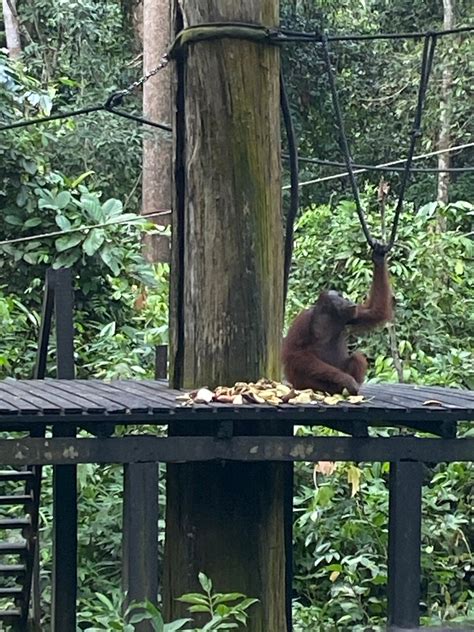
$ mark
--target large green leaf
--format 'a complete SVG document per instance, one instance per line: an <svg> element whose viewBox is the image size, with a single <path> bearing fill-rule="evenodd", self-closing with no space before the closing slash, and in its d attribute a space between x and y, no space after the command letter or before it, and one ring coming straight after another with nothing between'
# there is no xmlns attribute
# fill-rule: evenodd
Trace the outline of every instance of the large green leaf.
<svg viewBox="0 0 474 632"><path fill-rule="evenodd" d="M70 249L78 245L83 239L83 234L80 232L74 232L76 233L71 233L58 238L55 242L56 251L61 252Z"/></svg>
<svg viewBox="0 0 474 632"><path fill-rule="evenodd" d="M88 234L82 245L83 249L88 256L93 256L102 245L105 239L105 233L103 229L92 229Z"/></svg>

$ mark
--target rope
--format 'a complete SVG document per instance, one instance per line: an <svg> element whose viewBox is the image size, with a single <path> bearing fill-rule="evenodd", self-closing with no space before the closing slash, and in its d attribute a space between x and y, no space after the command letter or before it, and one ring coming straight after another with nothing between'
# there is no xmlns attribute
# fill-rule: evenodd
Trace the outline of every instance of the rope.
<svg viewBox="0 0 474 632"><path fill-rule="evenodd" d="M293 250L294 234L294 226L299 206L299 183L298 152L295 133L291 113L283 72L280 70L280 102L287 139L289 155L288 157L290 166L290 204L286 219L286 223L284 249L284 303L286 302L286 298L291 267Z"/></svg>
<svg viewBox="0 0 474 632"><path fill-rule="evenodd" d="M83 109L60 113L46 117L25 120L2 126L0 126L0 132L44 123L56 120L75 117L100 111L105 111L120 117L126 118L142 124L152 126L168 132L172 132L172 128L168 125L156 122L116 109L108 102L117 97L120 93L114 93L107 101L104 105L87 107Z"/></svg>
<svg viewBox="0 0 474 632"><path fill-rule="evenodd" d="M375 242L372 238L370 232L361 203L359 191L352 167L352 159L344 126L344 122L337 89L335 77L330 59L329 46L327 37L323 35L322 44L322 49L328 77L336 119L339 130L339 141L345 160L347 170L349 174L350 183L353 195L356 205L356 209L363 232L370 247L374 248Z"/></svg>
<svg viewBox="0 0 474 632"><path fill-rule="evenodd" d="M92 106L81 109L68 112L60 113L46 117L25 120L2 126L0 126L0 132L3 131L20 128L66 118L69 118L103 110L105 106L102 105L98 106Z"/></svg>
<svg viewBox="0 0 474 632"><path fill-rule="evenodd" d="M394 216L390 238L387 244L387 252L392 248L395 242L398 225L402 210L406 189L410 176L410 170L417 140L422 135L421 122L425 99L433 62L437 39L437 35L427 35L424 40L424 44L417 104L413 126L411 134L410 145L400 188L398 201L395 209Z"/></svg>
<svg viewBox="0 0 474 632"><path fill-rule="evenodd" d="M410 168L410 173L459 173L474 172L474 166L468 166L466 167L442 168L427 167L429 168ZM374 171L402 173L405 171L404 167L396 167L371 165L354 163L352 165L355 170L354 173L366 171ZM331 160L306 157L299 157L299 162L314 164L330 167L345 167L345 163ZM290 157L286 154L282 154L282 158L289 161ZM405 162L405 159L404 159L399 162ZM417 156L412 159L415 160Z"/></svg>
<svg viewBox="0 0 474 632"><path fill-rule="evenodd" d="M411 170L416 142L421 135L421 121L428 83L432 67L437 36L431 33L425 36L421 68L421 72L417 103L407 159L405 161L399 195L396 207L389 241L382 247L385 253L390 251L394 244L400 217L402 211L405 193ZM330 57L328 38L323 35L322 44L323 55L326 67L337 124L339 131L339 140L356 206L356 210L366 239L371 249L380 248L380 244L372 238L361 202L360 195L353 167L353 163L347 138L336 83L335 76Z"/></svg>
<svg viewBox="0 0 474 632"><path fill-rule="evenodd" d="M40 234L16 238L0 241L0 247L12 244L16 244L26 242L61 236L73 233L87 231L98 228L102 228L110 226L131 223L140 220L145 220L148 218L172 214L170 209L147 214L142 216L138 215L133 218L129 218L125 220L112 221L91 225L86 225L75 228L61 230Z"/></svg>
<svg viewBox="0 0 474 632"><path fill-rule="evenodd" d="M384 40L396 40L421 39L430 36L440 37L459 34L468 33L474 31L474 26L462 26L457 28L437 31L415 32L384 33L364 34L355 34L328 36L326 41L333 42L349 42ZM280 32L286 42L309 42L322 43L324 38L322 34L318 32L306 32L290 30L282 28Z"/></svg>
<svg viewBox="0 0 474 632"><path fill-rule="evenodd" d="M449 153L469 148L474 147L474 142L448 148L437 150L418 155L413 157L413 160L420 160L445 153ZM331 175L316 178L298 183L300 188L314 184L317 184L338 179L347 177L350 174L347 172L343 172ZM372 168L386 168L398 164L404 163L406 159L404 158L371 167ZM359 174L366 172L370 168L366 167L361 167L354 171L354 173ZM287 190L291 187L288 185L282 186L283 190ZM317 160L315 159L306 159L300 158L300 161L305 160Z"/></svg>

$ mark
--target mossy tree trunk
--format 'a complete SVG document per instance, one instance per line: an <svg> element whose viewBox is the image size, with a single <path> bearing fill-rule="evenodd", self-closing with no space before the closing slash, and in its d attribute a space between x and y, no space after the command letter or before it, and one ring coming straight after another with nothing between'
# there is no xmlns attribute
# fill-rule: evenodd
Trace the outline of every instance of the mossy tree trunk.
<svg viewBox="0 0 474 632"><path fill-rule="evenodd" d="M262 376L280 378L280 347L283 312L283 262L280 165L279 76L279 51L274 47L237 40L220 40L191 44L183 61L177 64L175 159L175 204L173 220L173 262L171 304L171 372L173 385L188 388L254 380ZM169 620L186 614L186 607L175 600L180 594L198 589L197 572L206 572L220 592L239 591L260 599L260 604L252 609L251 632L285 632L285 567L283 510L287 467L283 464L198 463L173 465L168 468L167 519L164 583L165 613ZM279 3L274 0L188 0L175 4L176 28L202 23L231 20L277 25ZM239 425L234 432L263 434L277 431L267 425L249 430ZM193 433L213 434L215 424L199 422L193 426ZM176 425L169 432L186 435L190 428Z"/></svg>

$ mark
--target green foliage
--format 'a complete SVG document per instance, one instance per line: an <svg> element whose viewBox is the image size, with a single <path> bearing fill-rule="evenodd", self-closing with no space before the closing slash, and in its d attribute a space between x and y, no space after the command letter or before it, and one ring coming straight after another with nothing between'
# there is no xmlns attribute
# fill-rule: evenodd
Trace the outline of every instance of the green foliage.
<svg viewBox="0 0 474 632"><path fill-rule="evenodd" d="M130 612L137 609L141 611L130 618L130 623L138 623L148 619L152 624L155 632L174 632L179 630L183 632L209 632L233 629L246 628L249 615L247 611L253 604L257 603L258 599L248 598L240 593L214 593L212 582L202 571L198 576L203 592L201 593L191 593L180 596L177 600L190 605L188 609L190 613L200 613L208 616L208 621L200 627L184 627L193 622L192 618L181 619L166 625L158 608L150 603L132 605Z"/></svg>

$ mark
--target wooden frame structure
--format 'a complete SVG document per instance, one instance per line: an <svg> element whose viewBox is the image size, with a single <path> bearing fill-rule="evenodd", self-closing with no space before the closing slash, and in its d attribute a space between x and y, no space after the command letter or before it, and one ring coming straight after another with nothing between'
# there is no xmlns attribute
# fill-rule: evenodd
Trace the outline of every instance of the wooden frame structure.
<svg viewBox="0 0 474 632"><path fill-rule="evenodd" d="M75 632L77 578L77 516L76 465L82 463L122 463L125 467L124 489L123 578L131 599L153 598L157 591L158 573L157 529L158 517L157 464L190 461L386 461L390 462L388 623L390 629L417 629L419 624L422 462L474 461L474 439L456 437L456 422L474 420L474 392L402 385L368 385L363 389L368 400L359 405L273 406L217 404L186 407L176 401L177 391L170 390L164 381L120 381L108 383L97 380L75 380L73 360L72 291L70 272L62 270L49 274L47 282L36 378L44 377L53 309L56 314L58 380L0 381L0 427L4 430L26 430L30 437L0 440L0 464L16 466L54 465L54 515L52 632ZM234 436L234 422L251 424L261 420L276 421L283 426L294 425L326 426L347 432L347 437L248 436ZM151 426L168 425L176 422L189 425L189 436L158 437L154 435L112 437L115 425L147 424ZM371 427L397 425L428 433L434 436L370 437ZM287 574L287 599L288 629L291 629L291 569ZM210 431L200 436L192 436L196 421L206 421ZM291 559L291 514L288 510L287 541L287 559ZM84 429L96 436L89 438L76 438L76 428ZM52 436L44 436L44 428L51 428Z"/></svg>

